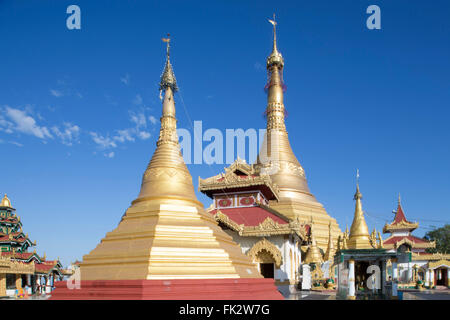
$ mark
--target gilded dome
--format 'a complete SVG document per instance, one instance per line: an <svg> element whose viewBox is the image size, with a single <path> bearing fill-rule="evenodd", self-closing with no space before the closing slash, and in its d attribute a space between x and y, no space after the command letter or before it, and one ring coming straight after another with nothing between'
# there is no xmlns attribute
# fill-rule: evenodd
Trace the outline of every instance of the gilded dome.
<svg viewBox="0 0 450 320"><path fill-rule="evenodd" d="M1 202L0 206L3 207L12 207L11 205L11 201L9 199L6 194L5 194Z"/></svg>

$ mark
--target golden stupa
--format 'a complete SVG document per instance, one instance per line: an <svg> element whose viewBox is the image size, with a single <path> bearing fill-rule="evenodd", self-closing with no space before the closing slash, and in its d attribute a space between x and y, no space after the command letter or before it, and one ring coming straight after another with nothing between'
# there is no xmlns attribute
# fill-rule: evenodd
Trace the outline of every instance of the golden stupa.
<svg viewBox="0 0 450 320"><path fill-rule="evenodd" d="M374 248L371 241L367 224L364 217L361 200L362 196L359 189L359 185L357 182L356 192L354 196L354 200L356 201L355 206L354 218L350 229L350 233L347 242L347 249L372 249Z"/></svg>
<svg viewBox="0 0 450 320"><path fill-rule="evenodd" d="M272 52L267 59L267 69L270 75L268 86L268 102L266 111L267 119L267 129L265 139L259 154L255 167L259 172L269 174L273 182L279 186L279 201L270 202L271 207L292 219L297 217L306 222L310 216L314 216L314 224L317 244L322 250L326 250L328 243L330 222L333 239L338 239L341 231L335 219L328 215L322 204L318 202L309 189L304 170L293 152L289 141L285 123L285 108L283 100L283 89L284 85L282 77L284 64L284 60L277 48L276 35L276 20L268 20L273 24L274 32L273 47Z"/></svg>
<svg viewBox="0 0 450 320"><path fill-rule="evenodd" d="M160 133L155 152L143 176L141 188L138 198L133 201L116 229L106 234L96 248L83 257L81 265L81 280L186 279L258 278L262 278L250 258L242 253L240 248L218 225L212 216L205 211L202 204L197 200L192 182L192 178L184 162L180 149L176 128L174 94L178 89L169 57L170 39L164 39L167 43L167 58L160 84L160 90L164 92Z"/></svg>
<svg viewBox="0 0 450 320"><path fill-rule="evenodd" d="M307 264L316 263L314 264L319 264L319 265L324 262L322 255L316 241L314 227L314 222L311 216L310 233L310 235L311 243L307 250L304 261L303 262Z"/></svg>

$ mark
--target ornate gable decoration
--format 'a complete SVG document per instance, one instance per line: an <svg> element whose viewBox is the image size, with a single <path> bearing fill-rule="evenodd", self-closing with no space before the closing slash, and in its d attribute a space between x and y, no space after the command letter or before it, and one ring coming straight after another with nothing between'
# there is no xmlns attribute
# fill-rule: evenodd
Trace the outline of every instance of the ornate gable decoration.
<svg viewBox="0 0 450 320"><path fill-rule="evenodd" d="M396 223L386 224L383 228L383 233L389 233L393 231L404 230L413 230L418 228L419 224L416 222L414 223L406 221L401 221Z"/></svg>
<svg viewBox="0 0 450 320"><path fill-rule="evenodd" d="M269 175L263 174L257 174L255 171L254 166L248 165L245 161L238 158L236 161L231 164L228 168L224 168L225 172L224 172L212 177L204 179L199 178L199 191L204 192L214 190L221 190L229 188L240 188L252 186L257 186L266 185L271 191L277 200L278 199L279 189L277 185L273 182ZM236 170L245 174L241 175L236 174Z"/></svg>
<svg viewBox="0 0 450 320"><path fill-rule="evenodd" d="M251 260L256 260L256 257L258 253L264 250L271 254L275 262L276 267L278 268L281 266L282 262L282 255L279 249L272 243L265 238L263 238L263 239L254 244L252 248L247 252L247 255L253 259Z"/></svg>
<svg viewBox="0 0 450 320"><path fill-rule="evenodd" d="M268 217L262 222L256 226L246 226L243 224L239 224L232 220L225 214L221 211L219 209L214 216L216 221L222 223L234 231L235 231L241 236L254 236L261 237L278 235L291 234L295 233L302 239L306 239L306 229L304 225L297 219L285 224L281 224Z"/></svg>
<svg viewBox="0 0 450 320"><path fill-rule="evenodd" d="M431 269L435 269L441 266L447 266L445 267L450 268L450 261L448 260L442 259L434 262L430 262L428 263L428 267Z"/></svg>

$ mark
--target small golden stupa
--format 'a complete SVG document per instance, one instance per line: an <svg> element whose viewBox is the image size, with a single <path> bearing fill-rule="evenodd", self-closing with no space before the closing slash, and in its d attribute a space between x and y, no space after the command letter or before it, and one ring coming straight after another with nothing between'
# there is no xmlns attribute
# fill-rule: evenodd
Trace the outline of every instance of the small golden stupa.
<svg viewBox="0 0 450 320"><path fill-rule="evenodd" d="M324 260L327 261L333 261L334 257L336 251L333 243L334 243L331 230L331 223L330 221L329 230L329 237L328 246L326 252L324 256Z"/></svg>
<svg viewBox="0 0 450 320"><path fill-rule="evenodd" d="M160 90L164 92L162 107L161 128L156 150L143 176L140 193L130 206L116 229L106 234L97 247L84 257L81 266L81 280L186 279L262 278L250 258L242 253L240 247L218 226L213 217L205 211L195 194L191 176L184 162L180 149L176 128L174 94L178 89L170 58L170 38L163 39L167 44L167 57L160 84Z"/></svg>
<svg viewBox="0 0 450 320"><path fill-rule="evenodd" d="M347 242L347 249L374 249L373 244L372 246L368 228L365 220L362 208L362 202L361 204L362 195L359 189L359 183L357 183L356 192L354 196L354 200L356 201L355 206L354 218L350 229L350 233Z"/></svg>
<svg viewBox="0 0 450 320"><path fill-rule="evenodd" d="M314 233L314 223L312 218L311 217L310 231L311 245L309 246L305 256L304 263L309 264L313 263L318 265L320 268L320 264L323 263L323 258L319 248L316 241Z"/></svg>

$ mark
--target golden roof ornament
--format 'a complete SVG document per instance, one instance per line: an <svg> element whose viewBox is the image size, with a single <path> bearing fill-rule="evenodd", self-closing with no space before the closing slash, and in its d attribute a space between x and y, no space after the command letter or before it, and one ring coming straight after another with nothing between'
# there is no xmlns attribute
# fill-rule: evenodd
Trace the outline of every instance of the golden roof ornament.
<svg viewBox="0 0 450 320"><path fill-rule="evenodd" d="M357 184L356 191L354 197L355 203L355 207L354 218L351 226L350 231L349 239L347 244L349 249L366 249L373 248L371 244L370 237L367 225L364 216L361 203L362 195L359 189L359 181L358 183L359 175L359 170L357 170Z"/></svg>

